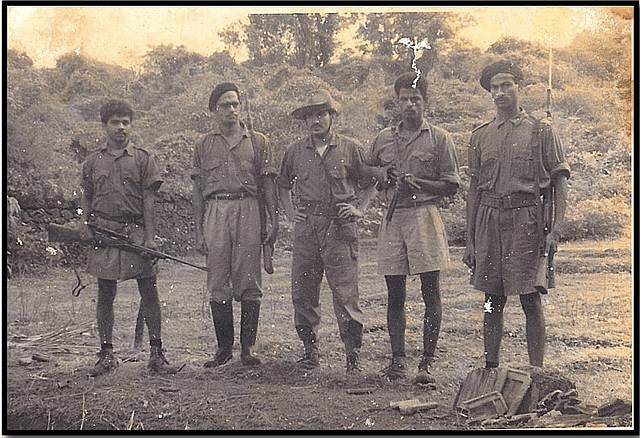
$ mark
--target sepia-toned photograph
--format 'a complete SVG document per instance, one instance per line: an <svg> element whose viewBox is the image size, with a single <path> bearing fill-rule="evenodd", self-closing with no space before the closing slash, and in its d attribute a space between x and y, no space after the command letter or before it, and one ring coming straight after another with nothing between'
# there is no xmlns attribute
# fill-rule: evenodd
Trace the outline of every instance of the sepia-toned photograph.
<svg viewBox="0 0 640 438"><path fill-rule="evenodd" d="M53 6L3 1L5 114L4 119L5 258L3 434L162 432L180 433L309 434L564 432L638 434L635 411L633 147L635 136L635 1L599 5L532 6L467 4L463 6L253 5L127 6L120 4Z"/></svg>

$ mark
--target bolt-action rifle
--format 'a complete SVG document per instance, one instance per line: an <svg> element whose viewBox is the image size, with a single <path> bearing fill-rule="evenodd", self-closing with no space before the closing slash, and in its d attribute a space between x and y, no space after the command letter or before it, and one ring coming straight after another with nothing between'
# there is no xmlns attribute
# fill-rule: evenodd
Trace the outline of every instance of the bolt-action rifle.
<svg viewBox="0 0 640 438"><path fill-rule="evenodd" d="M257 196L259 215L261 230L261 244L263 259L264 270L269 274L274 274L273 264L274 242L266 243L265 240L268 234L267 225L267 209L263 182L260 177L259 172L255 173L258 178ZM260 153L263 145L262 138L258 138L258 136L253 129L253 123L250 104L250 91L245 94L247 117L247 127L252 136L252 141L260 144L254 144L254 150L256 169L259 171L259 164L262 154Z"/></svg>
<svg viewBox="0 0 640 438"><path fill-rule="evenodd" d="M133 252L152 259L170 260L196 268L204 271L208 271L207 267L197 265L150 248L145 247L131 242L129 236L97 225L90 222L84 222L92 232L92 238L88 240L85 238L79 229L53 224L49 224L48 229L48 240L51 242L58 242L69 243L76 242L87 245L92 244L98 246L106 246L118 248L127 251Z"/></svg>
<svg viewBox="0 0 640 438"><path fill-rule="evenodd" d="M539 292L544 294L548 292L548 289L555 287L555 277L554 262L555 248L551 248L547 253L546 248L546 237L551 231L554 219L554 188L552 183L541 194L540 183L539 167L541 156L541 149L540 134L541 126L536 126L534 134L534 179L534 189L537 206L538 228L538 234L540 241L539 255L536 278L535 287ZM552 124L551 102L552 84L552 52L550 47L549 58L548 85L546 92L546 124ZM541 125L540 121L536 125ZM540 199L542 194L542 202Z"/></svg>

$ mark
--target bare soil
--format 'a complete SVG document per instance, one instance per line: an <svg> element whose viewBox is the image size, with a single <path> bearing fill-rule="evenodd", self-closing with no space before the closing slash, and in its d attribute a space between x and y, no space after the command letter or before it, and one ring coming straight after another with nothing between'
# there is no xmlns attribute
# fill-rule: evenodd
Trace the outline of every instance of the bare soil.
<svg viewBox="0 0 640 438"><path fill-rule="evenodd" d="M115 304L114 345L121 364L113 373L96 378L87 377L87 369L95 364L98 342L95 315L96 284L89 284L76 298L70 294L76 278L70 269L50 269L37 276L9 279L6 287L5 431L48 430L88 431L139 430L290 430L294 431L333 430L345 431L414 430L471 431L495 427L547 428L549 424L562 428L630 430L635 427L631 415L585 421L533 422L515 426L472 424L452 409L459 387L473 367L482 366L482 332L483 296L469 285L467 271L461 261L463 248L451 248L451 267L441 273L443 320L434 374L436 387L412 384L421 352L423 306L419 292L419 278L410 279L407 303L407 345L410 368L408 379L389 383L378 374L389 363L390 353L385 319L386 295L383 278L376 273L374 240L361 241L360 258L361 306L368 318L362 351L363 373L355 376L345 374L344 348L338 335L329 288L323 283L323 323L319 332L322 357L320 368L309 373L295 366L303 348L294 330L289 275L291 252L277 248L274 275L264 275L264 295L256 350L264 364L253 368L243 366L238 358L239 304L234 306L236 322L236 350L230 363L214 370L202 368L215 351L215 337L204 290L205 272L171 262L162 262L158 285L163 307L163 340L168 361L186 366L175 376L157 376L147 371L148 347L141 351L133 349L133 336L139 298L135 281L120 282ZM544 372L573 382L582 405L595 408L617 398L633 401L633 299L630 239L605 242L579 242L563 244L556 257L557 288L544 297L548 344ZM517 299L508 300L500 366L528 370L523 314ZM390 403L416 397L437 403L437 408L406 415L389 407ZM351 394L347 390L369 388L370 392ZM96 281L85 275L84 282Z"/></svg>

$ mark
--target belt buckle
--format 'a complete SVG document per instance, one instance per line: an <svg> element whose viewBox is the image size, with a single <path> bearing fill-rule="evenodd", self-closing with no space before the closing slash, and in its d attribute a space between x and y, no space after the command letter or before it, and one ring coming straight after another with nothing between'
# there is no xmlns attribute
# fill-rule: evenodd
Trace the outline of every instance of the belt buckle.
<svg viewBox="0 0 640 438"><path fill-rule="evenodd" d="M501 207L504 209L512 209L512 196L510 195L506 195L505 197L501 198Z"/></svg>

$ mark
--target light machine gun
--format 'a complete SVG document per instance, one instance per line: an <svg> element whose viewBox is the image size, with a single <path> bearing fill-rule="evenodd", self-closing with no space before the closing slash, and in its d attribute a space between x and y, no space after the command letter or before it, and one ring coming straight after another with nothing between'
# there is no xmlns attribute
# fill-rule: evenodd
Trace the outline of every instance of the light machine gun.
<svg viewBox="0 0 640 438"><path fill-rule="evenodd" d="M97 225L90 222L84 222L92 232L92 239L87 240L79 229L58 225L52 223L48 225L48 238L49 242L53 242L70 243L75 242L87 245L92 244L98 246L118 248L127 251L133 252L152 259L170 260L196 268L204 271L208 271L207 267L197 265L150 248L135 244L131 242L129 236Z"/></svg>

